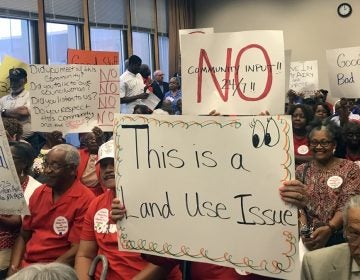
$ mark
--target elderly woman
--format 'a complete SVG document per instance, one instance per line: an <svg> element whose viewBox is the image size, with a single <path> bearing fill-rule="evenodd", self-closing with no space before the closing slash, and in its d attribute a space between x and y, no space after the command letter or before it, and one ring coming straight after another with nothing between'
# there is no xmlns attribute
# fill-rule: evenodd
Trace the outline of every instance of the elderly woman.
<svg viewBox="0 0 360 280"><path fill-rule="evenodd" d="M177 105L178 101L182 98L182 93L180 89L180 79L176 77L172 77L169 82L169 91L166 93L165 94L163 101L163 102L170 101L172 105L172 110L175 115L181 114Z"/></svg>
<svg viewBox="0 0 360 280"><path fill-rule="evenodd" d="M289 108L288 114L292 116L292 120L293 134L294 143L295 163L298 165L305 162L309 161L311 158L311 152L309 148L307 136L307 129L306 131L307 126L313 118L312 112L311 112L310 108L305 105L300 104L296 104Z"/></svg>
<svg viewBox="0 0 360 280"><path fill-rule="evenodd" d="M351 161L334 157L333 153L336 147L337 141L340 137L339 128L332 121L318 122L312 124L309 134L308 133L309 144L313 157L312 161L299 166L296 171L296 178L304 183L308 196L309 200L307 205L300 212L299 220L303 230L302 239L305 246L308 250L313 250L343 242L341 232L343 224L341 210L352 195L360 194L360 171L358 166Z"/></svg>
<svg viewBox="0 0 360 280"><path fill-rule="evenodd" d="M34 151L29 144L21 142L9 142L10 148L19 180L27 203L29 202L29 198L36 188L42 185L29 175L34 157ZM6 275L10 262L11 250L13 246L21 225L21 217L14 215L0 215L0 279L3 279Z"/></svg>

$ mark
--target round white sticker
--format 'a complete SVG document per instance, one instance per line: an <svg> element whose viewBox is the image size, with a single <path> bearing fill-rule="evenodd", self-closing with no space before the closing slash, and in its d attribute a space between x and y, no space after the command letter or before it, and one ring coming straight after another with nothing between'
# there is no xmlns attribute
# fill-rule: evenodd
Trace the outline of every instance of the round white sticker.
<svg viewBox="0 0 360 280"><path fill-rule="evenodd" d="M105 208L101 208L103 209L98 210L94 216L94 224L95 226L101 224L107 224L109 220L109 210Z"/></svg>
<svg viewBox="0 0 360 280"><path fill-rule="evenodd" d="M339 176L332 176L327 180L327 184L330 188L334 189L338 188L342 185L343 181L343 179Z"/></svg>
<svg viewBox="0 0 360 280"><path fill-rule="evenodd" d="M107 230L109 219L109 210L105 208L101 208L103 209L98 210L94 216L94 228L96 232L100 233L102 232L106 232Z"/></svg>
<svg viewBox="0 0 360 280"><path fill-rule="evenodd" d="M53 228L56 234L61 235L63 235L67 233L69 229L68 221L65 216L60 216L56 218L53 224Z"/></svg>
<svg viewBox="0 0 360 280"><path fill-rule="evenodd" d="M309 151L309 150L308 146L304 145L300 145L302 146L299 146L297 150L298 154L302 155L306 155Z"/></svg>
<svg viewBox="0 0 360 280"><path fill-rule="evenodd" d="M237 268L235 269L238 274L241 275L245 275L243 276L248 275L252 274L250 273L249 273L239 268Z"/></svg>

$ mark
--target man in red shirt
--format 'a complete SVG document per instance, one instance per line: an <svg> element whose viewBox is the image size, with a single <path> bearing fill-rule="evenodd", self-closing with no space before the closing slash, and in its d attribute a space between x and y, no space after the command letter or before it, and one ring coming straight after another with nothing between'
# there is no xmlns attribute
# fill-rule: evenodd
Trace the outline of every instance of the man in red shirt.
<svg viewBox="0 0 360 280"><path fill-rule="evenodd" d="M110 213L112 201L115 196L115 180L114 157L114 142L111 140L102 145L99 150L97 164L100 164L100 181L107 189L104 193L94 199L91 203L85 216L82 232L80 238L80 246L76 258L75 268L80 280L90 279L88 273L92 261L96 255L104 255L108 261L108 268L106 278L108 280L117 280L138 279L140 272L143 277L149 277L157 271L158 267L144 260L139 253L120 251L118 249L118 237L116 225L110 218ZM181 274L177 266L168 276L161 279L181 279ZM94 279L99 279L102 271L102 265L98 264Z"/></svg>
<svg viewBox="0 0 360 280"><path fill-rule="evenodd" d="M12 251L11 264L9 271L9 275L13 274L20 268L35 263L61 262L69 265L73 265L75 257L80 241L80 234L84 216L90 202L94 197L91 191L79 182L75 180L80 158L79 153L75 147L65 144L61 144L53 147L47 155L44 165L44 171L46 178L46 183L36 189L30 199L29 204L30 216L25 216L19 237L16 240Z"/></svg>

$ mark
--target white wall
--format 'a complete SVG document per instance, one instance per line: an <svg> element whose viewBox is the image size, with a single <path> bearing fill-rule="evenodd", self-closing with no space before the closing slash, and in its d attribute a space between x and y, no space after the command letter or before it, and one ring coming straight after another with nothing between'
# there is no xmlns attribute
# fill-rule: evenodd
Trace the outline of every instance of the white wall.
<svg viewBox="0 0 360 280"><path fill-rule="evenodd" d="M330 89L327 75L326 58L326 49L340 48L345 47L360 46L360 1L352 0L240 0L195 0L195 23L197 28L204 27L214 27L215 32L228 32L248 30L284 30L285 49L292 49L292 61L309 60L318 60L319 72L319 82L320 88ZM351 4L353 9L352 15L347 18L342 18L337 15L337 6L343 2L347 2Z"/></svg>

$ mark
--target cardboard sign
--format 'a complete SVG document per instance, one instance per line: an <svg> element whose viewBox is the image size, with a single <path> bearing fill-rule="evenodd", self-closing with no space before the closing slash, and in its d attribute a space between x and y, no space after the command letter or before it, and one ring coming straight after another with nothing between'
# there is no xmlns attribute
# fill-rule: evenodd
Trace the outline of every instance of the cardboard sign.
<svg viewBox="0 0 360 280"><path fill-rule="evenodd" d="M48 132L59 130L65 133L72 132L89 132L94 126L98 126L104 131L112 131L113 123L114 113L120 111L119 82L119 73L118 66L101 65L35 65L30 65L29 80L31 103L32 130L37 131Z"/></svg>
<svg viewBox="0 0 360 280"><path fill-rule="evenodd" d="M201 36L182 35L181 63L182 73L183 113L192 115L205 114L215 109L223 114L253 115L268 109L273 114L284 114L285 93L284 48L283 35L282 31L247 31L245 32L205 34Z"/></svg>
<svg viewBox="0 0 360 280"><path fill-rule="evenodd" d="M10 88L10 83L8 78L9 74L9 70L13 68L22 68L28 72L28 66L29 65L24 62L10 56L6 55L5 55L1 64L0 69L0 97L9 94ZM28 90L28 84L26 84L24 88Z"/></svg>
<svg viewBox="0 0 360 280"><path fill-rule="evenodd" d="M305 61L291 62L290 67L290 73L289 88L299 93L303 93L305 97L309 97L315 95L315 92L319 89L318 72L318 64L317 59L313 61Z"/></svg>
<svg viewBox="0 0 360 280"><path fill-rule="evenodd" d="M328 73L330 88L331 96L341 98L359 98L360 96L359 86L360 76L360 47L352 47L350 48L345 48L328 50L326 51L328 68Z"/></svg>
<svg viewBox="0 0 360 280"><path fill-rule="evenodd" d="M118 65L119 63L119 52L99 51L78 50L76 49L68 49L68 54L67 58L68 64L77 64L100 65Z"/></svg>
<svg viewBox="0 0 360 280"><path fill-rule="evenodd" d="M28 208L20 183L13 160L10 148L8 142L5 130L3 124L1 117L0 120L0 178L0 215L25 215L29 214Z"/></svg>
<svg viewBox="0 0 360 280"><path fill-rule="evenodd" d="M294 178L294 161L291 122L290 116L264 116L232 118L222 117L162 116L116 115L114 125L115 153L117 197L122 200L127 210L126 216L119 224L119 250L138 252L186 260L204 262L241 269L247 272L288 279L299 276L297 209L289 207L282 202L278 191L281 181Z"/></svg>

